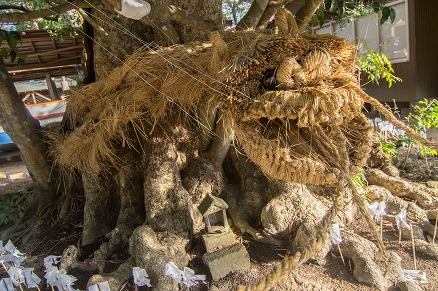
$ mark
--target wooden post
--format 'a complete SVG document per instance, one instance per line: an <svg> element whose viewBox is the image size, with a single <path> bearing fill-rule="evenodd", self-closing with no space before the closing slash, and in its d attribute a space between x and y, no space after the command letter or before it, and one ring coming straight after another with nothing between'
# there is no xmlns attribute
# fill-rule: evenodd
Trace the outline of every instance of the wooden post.
<svg viewBox="0 0 438 291"><path fill-rule="evenodd" d="M51 77L50 73L46 73L45 75L46 77L46 81L47 85L51 100L60 100L60 97L56 88L56 86L54 82Z"/></svg>
<svg viewBox="0 0 438 291"><path fill-rule="evenodd" d="M412 248L414 264L414 269L417 270L416 256L415 247L415 242L414 240L413 227L411 222L410 226L411 236L412 244Z"/></svg>
<svg viewBox="0 0 438 291"><path fill-rule="evenodd" d="M435 220L434 231L433 235L432 244L435 244L435 240L437 232L438 220L438 209L436 209L436 216Z"/></svg>

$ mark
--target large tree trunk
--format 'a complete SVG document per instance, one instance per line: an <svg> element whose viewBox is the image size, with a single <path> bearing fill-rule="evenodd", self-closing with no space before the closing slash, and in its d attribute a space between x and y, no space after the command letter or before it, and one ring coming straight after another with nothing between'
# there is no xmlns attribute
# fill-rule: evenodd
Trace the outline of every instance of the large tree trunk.
<svg viewBox="0 0 438 291"><path fill-rule="evenodd" d="M39 122L33 118L21 100L13 84L10 80L4 64L3 58L0 58L0 122L6 132L17 146L20 150L22 158L26 165L34 183L34 193L36 193L36 201L39 211L57 198L55 184L56 178L53 172L53 165L48 156L48 145L44 142Z"/></svg>

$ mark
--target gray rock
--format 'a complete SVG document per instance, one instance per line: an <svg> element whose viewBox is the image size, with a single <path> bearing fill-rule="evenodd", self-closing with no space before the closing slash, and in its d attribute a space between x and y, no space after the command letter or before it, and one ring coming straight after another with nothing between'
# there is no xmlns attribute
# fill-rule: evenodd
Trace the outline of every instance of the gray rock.
<svg viewBox="0 0 438 291"><path fill-rule="evenodd" d="M216 281L224 277L231 272L244 269L248 269L250 266L250 258L248 252L242 244L238 243L219 250L215 252L207 254L203 256L203 261L208 267L212 276L213 280Z"/></svg>
<svg viewBox="0 0 438 291"><path fill-rule="evenodd" d="M413 282L407 281L401 281L397 284L397 288L401 291L421 291L424 289L417 284Z"/></svg>

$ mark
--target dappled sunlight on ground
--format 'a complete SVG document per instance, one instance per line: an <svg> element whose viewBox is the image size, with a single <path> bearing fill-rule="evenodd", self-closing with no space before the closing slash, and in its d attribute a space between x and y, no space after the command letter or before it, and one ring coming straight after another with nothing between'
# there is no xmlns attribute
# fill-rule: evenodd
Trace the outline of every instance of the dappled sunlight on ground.
<svg viewBox="0 0 438 291"><path fill-rule="evenodd" d="M3 194L18 192L25 190L31 187L32 183L31 179L28 174L26 167L23 162L19 162L7 163L0 165L0 195Z"/></svg>

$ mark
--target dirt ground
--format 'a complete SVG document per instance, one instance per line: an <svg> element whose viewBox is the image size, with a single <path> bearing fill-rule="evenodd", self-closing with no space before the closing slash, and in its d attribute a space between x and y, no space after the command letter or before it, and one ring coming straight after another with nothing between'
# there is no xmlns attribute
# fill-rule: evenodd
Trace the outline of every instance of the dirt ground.
<svg viewBox="0 0 438 291"><path fill-rule="evenodd" d="M300 267L274 289L278 291L283 290L376 290L358 282L353 276L351 263L347 258L345 267L337 252L332 250L325 258L311 260ZM61 255L62 251L70 244L77 245L82 228L81 223L81 217L73 217L68 225L59 221L54 220L50 227L43 229L40 238L36 241L31 241L28 245L18 246L20 250L24 251L28 257L24 265L28 267L36 267L35 272L42 278L44 274L42 263L43 258L48 255ZM240 238L248 250L251 258L251 266L249 270L239 271L229 275L217 282L210 282L206 285L200 286L195 290L231 290L240 284L256 283L260 277L270 272L275 264L280 261L287 254L284 248L269 246ZM0 164L0 195L10 193L29 191L32 185L24 164L20 162ZM414 269L412 246L408 237L403 237L401 245L398 244L398 232L391 224L384 224L383 239L387 249L396 252L402 259L402 269ZM430 258L417 255L417 263L418 269L426 272L429 284L421 284L422 290L438 290L438 262ZM201 261L202 247L201 241L197 239L189 266L200 274L208 273ZM372 236L367 227L365 221L358 216L356 220L347 227L348 231L352 231L372 240ZM83 273L71 273L79 279L73 287L85 290L87 280L91 274ZM113 269L127 257L128 253L116 254L111 259L111 263L107 271ZM134 290L132 283L128 283L123 290ZM422 175L414 174L406 176L420 178ZM9 173L12 182L6 179L5 173ZM432 165L436 165L438 161L433 159ZM149 290L145 286L138 290ZM433 172L438 171L438 167L431 170ZM0 272L0 278L6 275Z"/></svg>

